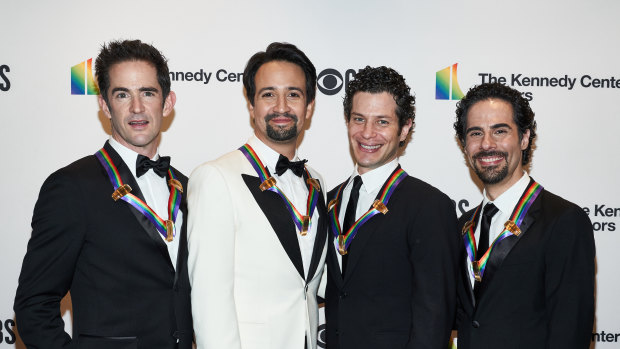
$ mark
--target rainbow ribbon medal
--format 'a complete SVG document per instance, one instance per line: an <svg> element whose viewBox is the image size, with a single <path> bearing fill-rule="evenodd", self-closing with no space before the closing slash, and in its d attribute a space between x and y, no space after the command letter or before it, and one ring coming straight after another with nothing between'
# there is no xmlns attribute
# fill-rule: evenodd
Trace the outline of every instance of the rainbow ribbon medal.
<svg viewBox="0 0 620 349"><path fill-rule="evenodd" d="M349 229L346 233L343 233L338 218L341 200L340 199L344 188L348 183L348 181L344 183L338 188L336 196L328 205L329 216L331 229L334 236L338 238L339 249L339 253L343 255L347 254L347 250L361 226L378 213L386 214L388 212L387 205L390 198L401 181L407 177L407 173L401 168L395 170L387 181L382 191L378 197L373 203L370 209L357 220Z"/></svg>
<svg viewBox="0 0 620 349"><path fill-rule="evenodd" d="M514 235L519 237L521 233L520 227L527 212L540 193L544 189L541 185L532 180L528 187L523 194L515 208L511 217L504 225L504 229L493 242L482 257L478 261L474 261L477 250L476 242L474 236L475 228L475 223L478 215L481 209L482 202L476 209L470 221L467 222L463 228L462 233L466 251L473 268L474 277L476 281L481 281L489 258L494 247L501 241L509 236Z"/></svg>
<svg viewBox="0 0 620 349"><path fill-rule="evenodd" d="M176 178L173 172L169 168L168 173L168 184L170 187L170 194L168 202L168 209L169 219L165 220L160 217L143 201L135 195L130 193L132 189L128 184L124 184L116 167L106 150L102 147L95 155L98 159L106 171L114 188L112 196L114 201L122 200L128 203L140 212L150 221L151 221L160 234L170 243L176 235L174 225L178 214L183 190L182 185Z"/></svg>
<svg viewBox="0 0 620 349"><path fill-rule="evenodd" d="M253 149L248 143L239 148L239 149L248 160L257 173L261 182L259 188L263 191L267 190L278 194L283 200L287 209L291 215L294 223L302 236L307 235L311 219L318 202L320 187L319 183L316 179L311 177L308 171L304 168L307 178L306 182L309 187L309 192L307 202L307 215L302 215L287 197L276 185L276 179L271 176L269 172Z"/></svg>

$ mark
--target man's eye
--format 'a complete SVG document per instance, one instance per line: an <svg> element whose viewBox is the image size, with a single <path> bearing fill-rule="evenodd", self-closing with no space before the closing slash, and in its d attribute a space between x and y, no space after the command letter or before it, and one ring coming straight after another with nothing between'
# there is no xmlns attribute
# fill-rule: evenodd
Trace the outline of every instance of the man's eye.
<svg viewBox="0 0 620 349"><path fill-rule="evenodd" d="M266 98L273 97L273 93L269 92L265 92L267 93L263 93L261 96L261 97Z"/></svg>
<svg viewBox="0 0 620 349"><path fill-rule="evenodd" d="M389 122L386 120L379 120L376 122L380 125L384 125L383 126L389 125Z"/></svg>
<svg viewBox="0 0 620 349"><path fill-rule="evenodd" d="M127 96L127 94L123 92L119 92L121 93L117 93L116 98L126 98Z"/></svg>

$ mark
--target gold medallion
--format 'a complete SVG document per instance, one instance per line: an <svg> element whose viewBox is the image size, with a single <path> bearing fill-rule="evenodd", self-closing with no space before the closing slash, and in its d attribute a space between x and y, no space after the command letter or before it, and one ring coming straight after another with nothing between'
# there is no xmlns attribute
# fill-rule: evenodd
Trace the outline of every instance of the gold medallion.
<svg viewBox="0 0 620 349"><path fill-rule="evenodd" d="M112 193L112 197L114 201L116 201L126 195L132 191L132 189L128 184L124 184L118 188Z"/></svg>
<svg viewBox="0 0 620 349"><path fill-rule="evenodd" d="M465 223L462 229L462 235L465 235L469 230L473 224L474 223L470 220Z"/></svg>
<svg viewBox="0 0 620 349"><path fill-rule="evenodd" d="M473 261L472 264L473 269L474 273L474 277L476 281L480 282L481 281L481 277L479 265L479 261Z"/></svg>
<svg viewBox="0 0 620 349"><path fill-rule="evenodd" d="M309 226L310 218L309 216L303 216L302 219L302 224L300 232L301 236L306 236L308 231Z"/></svg>
<svg viewBox="0 0 620 349"><path fill-rule="evenodd" d="M317 191L319 191L321 190L320 185L318 180L314 178L308 178L307 180L307 184L315 188L316 188Z"/></svg>
<svg viewBox="0 0 620 349"><path fill-rule="evenodd" d="M260 191L264 191L272 187L276 184L276 179L272 177L268 177L259 187Z"/></svg>
<svg viewBox="0 0 620 349"><path fill-rule="evenodd" d="M169 242L173 241L174 233L174 222L171 220L167 220L165 221L167 234L166 240Z"/></svg>
<svg viewBox="0 0 620 349"><path fill-rule="evenodd" d="M328 203L327 210L330 211L333 207L334 206L338 203L339 200L338 199L334 199L332 200Z"/></svg>
<svg viewBox="0 0 620 349"><path fill-rule="evenodd" d="M383 214L385 214L389 211L388 210L384 203L378 200L375 200L372 205L373 209L374 208Z"/></svg>
<svg viewBox="0 0 620 349"><path fill-rule="evenodd" d="M172 187L174 187L182 193L183 191L183 187L181 183L181 182L176 179L171 179L168 181L168 185Z"/></svg>
<svg viewBox="0 0 620 349"><path fill-rule="evenodd" d="M505 230L507 230L518 237L521 233L520 227L516 225L513 221L509 220L504 224Z"/></svg>
<svg viewBox="0 0 620 349"><path fill-rule="evenodd" d="M346 249L345 248L345 244L344 235L339 235L338 238L339 249L339 253L342 255L346 255L347 253Z"/></svg>

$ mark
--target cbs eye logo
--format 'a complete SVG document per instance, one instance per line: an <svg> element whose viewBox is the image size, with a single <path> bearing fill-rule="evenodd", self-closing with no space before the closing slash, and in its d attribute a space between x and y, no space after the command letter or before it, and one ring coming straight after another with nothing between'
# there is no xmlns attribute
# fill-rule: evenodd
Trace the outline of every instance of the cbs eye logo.
<svg viewBox="0 0 620 349"><path fill-rule="evenodd" d="M318 328L318 335L317 344L319 348L326 348L326 324L321 324Z"/></svg>
<svg viewBox="0 0 620 349"><path fill-rule="evenodd" d="M328 95L334 95L338 93L342 89L344 82L342 75L338 71L334 69L329 68L324 70L318 75L317 80L317 87L323 94Z"/></svg>

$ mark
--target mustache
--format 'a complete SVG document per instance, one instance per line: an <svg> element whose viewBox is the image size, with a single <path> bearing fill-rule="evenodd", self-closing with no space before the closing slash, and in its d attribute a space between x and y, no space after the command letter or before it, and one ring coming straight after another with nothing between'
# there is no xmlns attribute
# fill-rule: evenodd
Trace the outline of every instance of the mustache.
<svg viewBox="0 0 620 349"><path fill-rule="evenodd" d="M268 122L273 119L277 117L286 117L291 119L295 121L296 122L298 121L298 117L296 115L289 113L272 113L265 116L265 121Z"/></svg>
<svg viewBox="0 0 620 349"><path fill-rule="evenodd" d="M493 151L480 151L473 156L473 159L477 159L476 160L482 157L486 157L499 156L504 157L502 158L507 159L508 155L508 153L507 152Z"/></svg>

